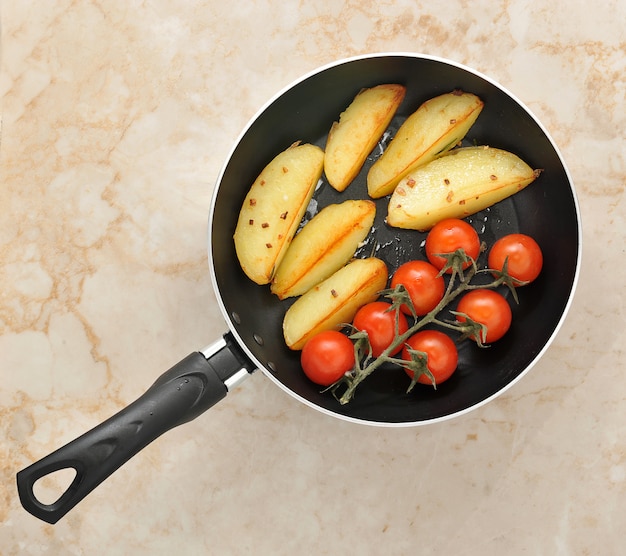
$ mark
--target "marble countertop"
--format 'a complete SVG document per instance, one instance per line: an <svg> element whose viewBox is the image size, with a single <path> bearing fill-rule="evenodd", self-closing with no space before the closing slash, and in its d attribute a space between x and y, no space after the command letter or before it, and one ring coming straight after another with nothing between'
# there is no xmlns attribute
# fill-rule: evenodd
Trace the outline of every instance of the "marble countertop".
<svg viewBox="0 0 626 556"><path fill-rule="evenodd" d="M150 1L146 2L65 0L44 2L2 2L0 263L0 551L3 555L220 554L604 554L622 554L626 515L626 326L623 302L626 160L626 3L528 2L523 0L432 3L411 0L287 2ZM299 76L319 66L355 54L387 51L417 52L450 58L491 76L524 101L552 134L571 170L582 212L584 253L578 288L568 316L550 349L526 377L496 400L457 419L424 427L395 429L365 427L337 420L303 406L258 372L203 416L164 435L124 466L53 527L23 511L15 490L15 472L102 421L138 397L164 369L227 331L209 277L206 252L207 211L216 177L241 129L268 99Z"/></svg>

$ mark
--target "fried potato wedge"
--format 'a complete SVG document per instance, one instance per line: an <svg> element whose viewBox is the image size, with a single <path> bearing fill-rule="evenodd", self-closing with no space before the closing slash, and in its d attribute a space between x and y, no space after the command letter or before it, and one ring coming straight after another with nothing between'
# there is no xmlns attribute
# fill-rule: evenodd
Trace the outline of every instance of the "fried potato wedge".
<svg viewBox="0 0 626 556"><path fill-rule="evenodd" d="M395 187L401 179L414 169L431 161L457 145L465 136L478 117L484 105L483 101L476 95L460 91L454 91L433 98L425 102L412 114L404 122L382 155L370 168L367 178L368 193L373 198L379 198L392 193Z"/></svg>
<svg viewBox="0 0 626 556"><path fill-rule="evenodd" d="M386 285L388 277L387 265L381 260L373 257L364 259L355 259L300 297L295 302L286 312L283 323L283 331L286 344L291 350L301 350L310 338L321 331L339 328L342 324L351 322L358 309L365 304L375 300Z"/></svg>
<svg viewBox="0 0 626 556"><path fill-rule="evenodd" d="M295 144L279 154L265 167L253 183L242 205L234 235L234 240L237 257L244 272L250 279L259 284L266 284L270 282L296 232L323 171L324 151L313 144Z"/></svg>
<svg viewBox="0 0 626 556"><path fill-rule="evenodd" d="M390 199L387 220L388 224L395 227L421 230L428 230L440 220L451 217L462 218L488 207L514 194L533 182L540 172L533 169L516 155L507 151L489 147L480 146L456 149L408 174L396 188Z"/></svg>
<svg viewBox="0 0 626 556"><path fill-rule="evenodd" d="M332 187L338 191L344 191L360 171L366 159L388 126L405 96L406 88L398 84L382 84L359 92L351 103L341 115L338 122L333 123L328 136L325 148L325 173L328 181Z"/></svg>
<svg viewBox="0 0 626 556"><path fill-rule="evenodd" d="M346 264L353 256L359 245L368 234L373 224L376 211L375 203L369 200L348 200L341 203L326 206L307 223L294 238L287 250L277 270L271 285L271 291L281 299L302 294L327 278Z"/></svg>

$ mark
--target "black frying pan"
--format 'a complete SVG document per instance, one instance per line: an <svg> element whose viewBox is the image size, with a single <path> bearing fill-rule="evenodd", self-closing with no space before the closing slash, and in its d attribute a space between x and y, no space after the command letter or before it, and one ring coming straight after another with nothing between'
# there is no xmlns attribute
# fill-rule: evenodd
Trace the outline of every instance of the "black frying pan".
<svg viewBox="0 0 626 556"><path fill-rule="evenodd" d="M482 405L504 391L528 371L552 342L569 308L578 276L581 251L581 232L577 202L569 174L552 140L530 111L495 82L467 68L438 58L409 54L386 54L352 58L323 67L292 84L264 107L240 136L216 184L209 219L209 260L213 283L230 331L202 352L195 352L161 376L141 398L89 432L17 474L18 491L24 508L39 518L53 524L117 468L162 433L199 415L225 396L230 388L258 368L288 393L317 410L354 422L385 426L411 426L442 420ZM254 284L243 274L236 258L232 238L243 197L262 168L279 152L298 140L324 146L329 128L360 89L383 83L401 83L407 87L406 97L390 127L391 132L426 99L458 88L478 95L486 102L483 111L469 133L466 141L510 150L543 173L534 183L511 198L468 218L488 245L504 233L521 232L533 236L544 250L544 269L535 284L519 289L519 305L513 304L513 326L504 338L487 349L480 349L468 342L461 343L459 368L451 379L437 388L417 388L407 395L407 378L402 370L389 369L372 374L358 389L354 400L344 406L303 376L299 363L299 354L286 348L282 334L282 318L292 300L278 301L267 288ZM372 236L357 256L367 256L372 250L388 264L390 274L405 260L424 257L422 244L425 234L388 228L384 222L387 199L377 201L377 216ZM73 468L77 475L65 493L54 504L42 504L33 493L33 484L41 477L64 468ZM365 174L380 150L376 147L355 182L342 194L323 183L316 193L317 208L349 198L366 197Z"/></svg>

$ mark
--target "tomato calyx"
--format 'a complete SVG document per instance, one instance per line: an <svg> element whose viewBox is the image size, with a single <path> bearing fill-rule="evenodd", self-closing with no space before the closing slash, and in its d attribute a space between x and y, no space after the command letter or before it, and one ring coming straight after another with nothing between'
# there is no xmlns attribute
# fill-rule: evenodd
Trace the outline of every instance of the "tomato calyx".
<svg viewBox="0 0 626 556"><path fill-rule="evenodd" d="M355 329L352 325L348 325L354 330L348 337L354 342L355 356L355 360L358 366L360 362L366 363L373 358L373 350L369 340L368 332Z"/></svg>
<svg viewBox="0 0 626 556"><path fill-rule="evenodd" d="M411 357L410 361L404 360L400 360L398 364L414 373L406 393L410 393L418 382L419 378L424 375L428 377L434 389L437 388L435 377L428 367L428 354L422 351L416 350L407 345L406 348Z"/></svg>
<svg viewBox="0 0 626 556"><path fill-rule="evenodd" d="M516 288L527 284L530 282L516 279L508 274L508 257L506 257L501 270L495 269L488 269L499 283L500 284L505 285L510 291L515 302L519 304L517 290Z"/></svg>
<svg viewBox="0 0 626 556"><path fill-rule="evenodd" d="M476 342L477 346L482 348L489 347L483 341L487 334L487 326L474 320L468 315L464 313L456 311L449 311L452 315L461 317L464 320L461 322L457 321L445 321L448 323L460 332L459 342L468 339L470 339Z"/></svg>
<svg viewBox="0 0 626 556"><path fill-rule="evenodd" d="M391 301L391 310L395 311L401 308L403 305L409 308L410 314L411 316L416 317L416 310L410 295L404 284L398 284L395 288L383 290L383 291L379 293Z"/></svg>
<svg viewBox="0 0 626 556"><path fill-rule="evenodd" d="M406 349L411 355L410 361L385 354L381 355L377 358L373 356L373 351L367 331L355 329L353 325L348 325L355 331L348 336L354 343L355 363L354 374L363 373L373 361L387 362L402 367L413 372L414 376L407 392L411 391L421 375L426 375L430 380L435 389L436 385L434 376L427 366L427 353L413 349L405 344ZM400 332L400 307L404 304L410 304L410 296L402 284L393 289L380 292L386 297L392 300L389 312L393 311L395 315L395 338L404 337L408 334ZM349 373L338 381L338 383L350 383ZM387 349L392 352L394 346L400 344L396 341Z"/></svg>
<svg viewBox="0 0 626 556"><path fill-rule="evenodd" d="M440 276L445 274L454 273L458 276L462 283L465 279L464 271L469 268L473 276L478 270L475 259L468 255L462 247L450 253L437 253L436 256L445 260L443 266L439 272ZM480 245L479 253L486 251L486 245L483 241Z"/></svg>

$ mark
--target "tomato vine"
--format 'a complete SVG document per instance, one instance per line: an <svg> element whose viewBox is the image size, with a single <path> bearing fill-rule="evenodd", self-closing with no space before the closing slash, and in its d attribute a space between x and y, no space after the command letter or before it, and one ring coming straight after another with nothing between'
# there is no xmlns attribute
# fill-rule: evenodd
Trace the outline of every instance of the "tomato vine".
<svg viewBox="0 0 626 556"><path fill-rule="evenodd" d="M462 321L444 319L439 316L457 297L466 292L478 289L494 289L504 285L511 291L513 299L518 302L516 287L524 284L508 275L506 260L501 270L487 268L479 269L475 259L467 255L462 248L451 253L440 255L447 260L439 274L449 273L450 277L443 296L439 303L425 315L418 317L410 297L405 287L401 283L392 289L383 290L380 294L391 301L389 311L395 311L395 336L390 345L378 356L374 358L367 332L355 329L353 325L349 337L354 343L355 367L327 388L342 405L349 403L353 399L357 387L370 375L385 363L390 363L411 371L413 375L407 393L413 389L421 375L426 375L436 389L435 380L427 365L427 354L406 346L407 340L426 325L434 325L460 333L459 340L472 339L480 347L486 347L481 338L485 338L486 326L472 319L466 314L455 311L449 311L454 317L462 316ZM414 323L404 332L399 331L400 311L402 306L408 306ZM405 346L412 357L408 360L392 356L401 346ZM474 280L481 275L488 275L492 277L491 282L478 284ZM480 247L479 256L487 249L483 242Z"/></svg>

